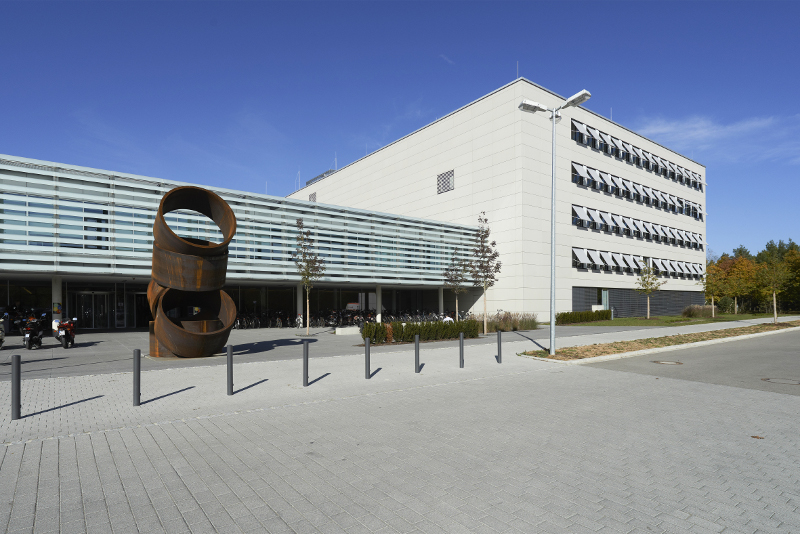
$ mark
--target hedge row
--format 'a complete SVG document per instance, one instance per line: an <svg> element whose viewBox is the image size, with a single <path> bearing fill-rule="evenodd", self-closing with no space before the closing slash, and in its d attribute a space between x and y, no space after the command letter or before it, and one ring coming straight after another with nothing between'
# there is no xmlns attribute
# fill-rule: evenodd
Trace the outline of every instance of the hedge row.
<svg viewBox="0 0 800 534"><path fill-rule="evenodd" d="M599 311L562 312L556 314L556 324L559 325L588 322L607 320L611 320L611 310L601 310Z"/></svg>
<svg viewBox="0 0 800 534"><path fill-rule="evenodd" d="M414 335L420 335L420 341L428 341L452 339L457 339L462 331L465 338L477 338L480 330L480 324L475 319L457 322L442 322L408 323L395 322L389 323L365 323L362 329L362 339L369 337L372 343L376 344L396 342L414 342Z"/></svg>

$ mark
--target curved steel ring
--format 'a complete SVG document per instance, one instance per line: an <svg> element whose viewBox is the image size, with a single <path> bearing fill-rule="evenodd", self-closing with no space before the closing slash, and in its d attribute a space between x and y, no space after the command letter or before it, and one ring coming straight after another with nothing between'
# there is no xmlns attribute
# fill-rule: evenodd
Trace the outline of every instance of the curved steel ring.
<svg viewBox="0 0 800 534"><path fill-rule="evenodd" d="M223 199L213 192L198 187L188 186L176 188L170 191L162 198L153 227L154 243L165 250L188 255L205 256L218 256L227 253L228 246L236 231L236 219L231 208ZM222 232L223 238L219 243L183 238L174 233L164 219L164 214L181 209L185 209L199 212L213 220Z"/></svg>
<svg viewBox="0 0 800 534"><path fill-rule="evenodd" d="M155 336L168 350L177 356L189 358L209 356L221 351L226 343L236 318L236 306L228 294L222 290L205 292L188 293L173 289L166 289L160 298L155 321ZM165 311L183 307L185 301L189 301L202 309L200 314L184 318L170 318Z"/></svg>

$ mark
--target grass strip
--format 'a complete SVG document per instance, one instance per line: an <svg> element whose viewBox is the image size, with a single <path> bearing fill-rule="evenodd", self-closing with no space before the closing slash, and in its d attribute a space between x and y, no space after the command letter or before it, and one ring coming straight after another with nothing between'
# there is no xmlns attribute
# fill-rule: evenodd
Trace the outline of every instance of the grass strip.
<svg viewBox="0 0 800 534"><path fill-rule="evenodd" d="M637 340L580 346L557 349L555 356L550 356L548 351L543 350L525 351L522 355L548 359L565 360L572 360L637 351L641 350L693 343L710 340L733 337L750 334L773 331L800 326L800 320L775 324L771 323L713 331L643 339Z"/></svg>

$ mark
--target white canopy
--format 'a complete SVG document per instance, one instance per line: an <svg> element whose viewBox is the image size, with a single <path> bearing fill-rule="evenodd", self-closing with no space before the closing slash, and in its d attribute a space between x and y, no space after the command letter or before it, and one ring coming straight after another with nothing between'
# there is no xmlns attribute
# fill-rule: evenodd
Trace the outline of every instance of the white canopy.
<svg viewBox="0 0 800 534"><path fill-rule="evenodd" d="M604 221L607 225L612 226L614 223L609 212L601 212L601 215Z"/></svg>
<svg viewBox="0 0 800 534"><path fill-rule="evenodd" d="M596 181L601 181L600 172L592 168L587 168L588 172L592 179Z"/></svg>
<svg viewBox="0 0 800 534"><path fill-rule="evenodd" d="M602 221L600 217L600 213L598 210L594 209L587 209L587 210L594 221L598 223L602 223Z"/></svg>
<svg viewBox="0 0 800 534"><path fill-rule="evenodd" d="M572 119L572 125L579 131L583 134L586 135L588 134L586 126L582 123L574 119Z"/></svg>
<svg viewBox="0 0 800 534"><path fill-rule="evenodd" d="M677 174L681 175L685 177L687 176L685 169L684 170L681 166L677 166Z"/></svg>
<svg viewBox="0 0 800 534"><path fill-rule="evenodd" d="M614 221L615 226L617 226L623 229L626 227L625 225L622 217L618 215L612 213L612 217Z"/></svg>
<svg viewBox="0 0 800 534"><path fill-rule="evenodd" d="M632 256L633 255L623 255L624 258L626 262L629 266L630 268L635 269L638 267Z"/></svg>
<svg viewBox="0 0 800 534"><path fill-rule="evenodd" d="M650 198L655 198L650 188L646 186L642 186L645 195Z"/></svg>
<svg viewBox="0 0 800 534"><path fill-rule="evenodd" d="M631 182L631 183L633 187L639 195L644 196L643 186L640 185L640 184L633 182Z"/></svg>
<svg viewBox="0 0 800 534"><path fill-rule="evenodd" d="M636 219L632 219L633 224L635 225L638 231L643 232L644 230L643 222L640 220Z"/></svg>
<svg viewBox="0 0 800 534"><path fill-rule="evenodd" d="M666 270L659 259L653 258L652 257L652 262L655 266L657 270L661 271L665 271Z"/></svg>
<svg viewBox="0 0 800 534"><path fill-rule="evenodd" d="M588 179L589 175L585 166L576 163L572 163L573 169L581 176Z"/></svg>
<svg viewBox="0 0 800 534"><path fill-rule="evenodd" d="M587 130L588 130L590 136L596 139L599 139L600 137L598 130L595 129L587 126Z"/></svg>
<svg viewBox="0 0 800 534"><path fill-rule="evenodd" d="M622 179L623 184L625 187L630 193L634 193L632 182L628 180L624 179Z"/></svg>
<svg viewBox="0 0 800 534"><path fill-rule="evenodd" d="M578 259L580 263L586 264L591 263L588 257L585 249L579 248L572 248L573 252L576 256Z"/></svg>
<svg viewBox="0 0 800 534"><path fill-rule="evenodd" d="M602 265L603 263L602 259L598 251L589 249L587 251L592 263L599 265Z"/></svg>
<svg viewBox="0 0 800 534"><path fill-rule="evenodd" d="M615 262L619 267L623 268L626 266L623 259L621 254L617 253L612 253L612 256Z"/></svg>
<svg viewBox="0 0 800 534"><path fill-rule="evenodd" d="M643 151L637 147L633 146L632 148L635 154L640 158L644 158Z"/></svg>
<svg viewBox="0 0 800 534"><path fill-rule="evenodd" d="M635 229L632 219L628 217L623 217L623 220L628 228L632 231L636 230Z"/></svg>
<svg viewBox="0 0 800 534"><path fill-rule="evenodd" d="M642 151L642 154L647 161L653 162L653 159L651 155L646 151Z"/></svg>
<svg viewBox="0 0 800 534"><path fill-rule="evenodd" d="M676 229L679 238L680 240L685 242L689 241L689 240L683 230L678 229L677 231Z"/></svg>
<svg viewBox="0 0 800 534"><path fill-rule="evenodd" d="M646 233L651 234L655 233L654 232L651 226L651 223L643 221L642 220L642 224L644 228Z"/></svg>
<svg viewBox="0 0 800 534"><path fill-rule="evenodd" d="M669 169L674 172L677 172L677 168L676 167L672 162L666 161L666 163Z"/></svg>
<svg viewBox="0 0 800 534"><path fill-rule="evenodd" d="M624 189L623 181L619 177L612 175L610 175L610 177L613 182L620 191L623 191Z"/></svg>
<svg viewBox="0 0 800 534"><path fill-rule="evenodd" d="M622 151L623 150L625 150L623 146L623 144L620 140L613 137L611 137L612 144L617 148Z"/></svg>
<svg viewBox="0 0 800 534"><path fill-rule="evenodd" d="M600 252L603 261L609 266L613 268L614 264L611 253L603 251Z"/></svg>
<svg viewBox="0 0 800 534"><path fill-rule="evenodd" d="M638 265L640 269L642 269L646 268L646 264L644 263L643 258L642 256L633 256L634 259Z"/></svg>
<svg viewBox="0 0 800 534"><path fill-rule="evenodd" d="M677 266L676 262L670 260L669 262L670 266L670 272L676 273L679 272Z"/></svg>
<svg viewBox="0 0 800 534"><path fill-rule="evenodd" d="M686 233L689 238L689 240L695 243L698 243L698 241L695 233L689 232Z"/></svg>
<svg viewBox="0 0 800 534"><path fill-rule="evenodd" d="M669 199L669 203L677 206L677 199L676 197L672 195L668 195Z"/></svg>
<svg viewBox="0 0 800 534"><path fill-rule="evenodd" d="M622 143L623 147L624 150L629 153L633 153L633 147L628 143L623 141Z"/></svg>
<svg viewBox="0 0 800 534"><path fill-rule="evenodd" d="M587 213L586 208L579 206L573 205L572 208L573 210L579 218L583 220L588 221L590 220Z"/></svg>
<svg viewBox="0 0 800 534"><path fill-rule="evenodd" d="M610 135L603 132L600 132L600 135L603 141L608 144L610 145L614 144L612 142L612 139Z"/></svg>

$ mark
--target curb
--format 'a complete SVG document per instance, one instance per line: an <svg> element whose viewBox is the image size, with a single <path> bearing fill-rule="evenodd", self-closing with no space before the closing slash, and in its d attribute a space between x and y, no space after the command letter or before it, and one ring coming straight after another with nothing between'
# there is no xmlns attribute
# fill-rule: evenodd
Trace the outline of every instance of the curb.
<svg viewBox="0 0 800 534"><path fill-rule="evenodd" d="M735 336L711 340L669 346L628 352L573 360L560 360L520 355L534 360L565 365L580 365L622 359L642 355L673 351L710 345L777 334L795 331L800 331L800 327L793 327L780 330Z"/></svg>

